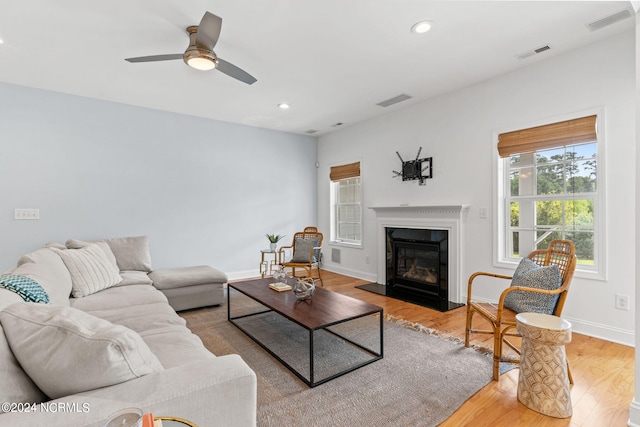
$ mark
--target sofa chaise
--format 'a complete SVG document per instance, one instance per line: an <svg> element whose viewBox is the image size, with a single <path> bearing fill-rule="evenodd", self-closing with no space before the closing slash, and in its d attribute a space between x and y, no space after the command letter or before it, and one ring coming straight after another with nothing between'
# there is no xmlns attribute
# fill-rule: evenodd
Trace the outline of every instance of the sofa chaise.
<svg viewBox="0 0 640 427"><path fill-rule="evenodd" d="M207 350L169 303L168 297L153 285L147 237L128 237L90 242L68 241L66 245L50 244L22 256L15 267L0 276L0 401L6 402L0 411L0 426L100 426L110 414L127 407L135 407L158 416L172 416L187 419L199 426L256 426L257 383L255 374L239 355L215 356ZM193 270L161 271L155 274L166 289L177 289L177 309L192 308L194 296L212 283L191 283L196 290L181 285L180 278L197 282L210 281L213 273L226 281L225 274L200 267ZM224 301L215 296L205 302L216 305Z"/></svg>

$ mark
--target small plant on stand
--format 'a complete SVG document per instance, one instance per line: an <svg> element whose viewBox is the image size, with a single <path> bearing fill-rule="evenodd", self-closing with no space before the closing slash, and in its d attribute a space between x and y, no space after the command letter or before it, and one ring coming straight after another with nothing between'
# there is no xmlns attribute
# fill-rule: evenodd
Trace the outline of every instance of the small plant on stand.
<svg viewBox="0 0 640 427"><path fill-rule="evenodd" d="M285 235L268 234L268 233L264 235L268 238L268 239L270 243L270 250L272 251L276 251L277 246L277 242L279 242L284 236Z"/></svg>

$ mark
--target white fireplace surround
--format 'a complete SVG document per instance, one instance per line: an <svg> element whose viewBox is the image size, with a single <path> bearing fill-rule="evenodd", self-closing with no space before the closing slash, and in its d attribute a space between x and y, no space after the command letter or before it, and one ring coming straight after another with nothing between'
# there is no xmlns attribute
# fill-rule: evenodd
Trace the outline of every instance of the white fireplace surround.
<svg viewBox="0 0 640 427"><path fill-rule="evenodd" d="M464 224L469 205L415 206L383 206L369 207L376 212L377 256L377 283L386 285L386 228L402 228L421 229L444 230L448 231L448 242L449 248L448 253L449 301L457 303L463 303L463 288L464 284L462 280L463 266L463 248Z"/></svg>

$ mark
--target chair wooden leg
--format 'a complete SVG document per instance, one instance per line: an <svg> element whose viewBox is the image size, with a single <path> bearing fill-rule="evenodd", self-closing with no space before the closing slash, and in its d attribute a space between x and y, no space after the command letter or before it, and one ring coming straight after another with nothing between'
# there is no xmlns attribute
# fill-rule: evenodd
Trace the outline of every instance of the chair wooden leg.
<svg viewBox="0 0 640 427"><path fill-rule="evenodd" d="M493 379L497 381L499 378L499 374L500 362L502 350L502 337L501 332L498 327L498 329L494 328L494 345L493 368Z"/></svg>
<svg viewBox="0 0 640 427"><path fill-rule="evenodd" d="M465 331L465 347L469 348L470 342L470 331L472 323L473 311L473 310L468 303L467 306L466 326Z"/></svg>
<svg viewBox="0 0 640 427"><path fill-rule="evenodd" d="M321 268L317 267L318 273L318 279L322 287L324 286L323 283L323 279L322 281L320 269Z"/></svg>
<svg viewBox="0 0 640 427"><path fill-rule="evenodd" d="M569 382L572 386L574 383L573 378L571 372L568 359L567 360L567 371Z"/></svg>

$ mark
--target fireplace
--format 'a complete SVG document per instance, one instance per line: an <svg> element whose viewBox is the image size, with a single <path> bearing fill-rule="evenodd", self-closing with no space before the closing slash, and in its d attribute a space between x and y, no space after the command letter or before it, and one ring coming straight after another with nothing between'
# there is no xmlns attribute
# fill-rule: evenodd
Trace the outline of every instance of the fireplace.
<svg viewBox="0 0 640 427"><path fill-rule="evenodd" d="M418 302L441 311L449 310L448 289L448 230L417 229L385 227L387 252L386 259L386 279L387 293L409 300Z"/></svg>
<svg viewBox="0 0 640 427"><path fill-rule="evenodd" d="M446 311L464 305L463 255L464 227L469 206L463 205L412 206L411 205L369 207L376 213L377 241L377 283L361 286L368 290L442 311Z"/></svg>

